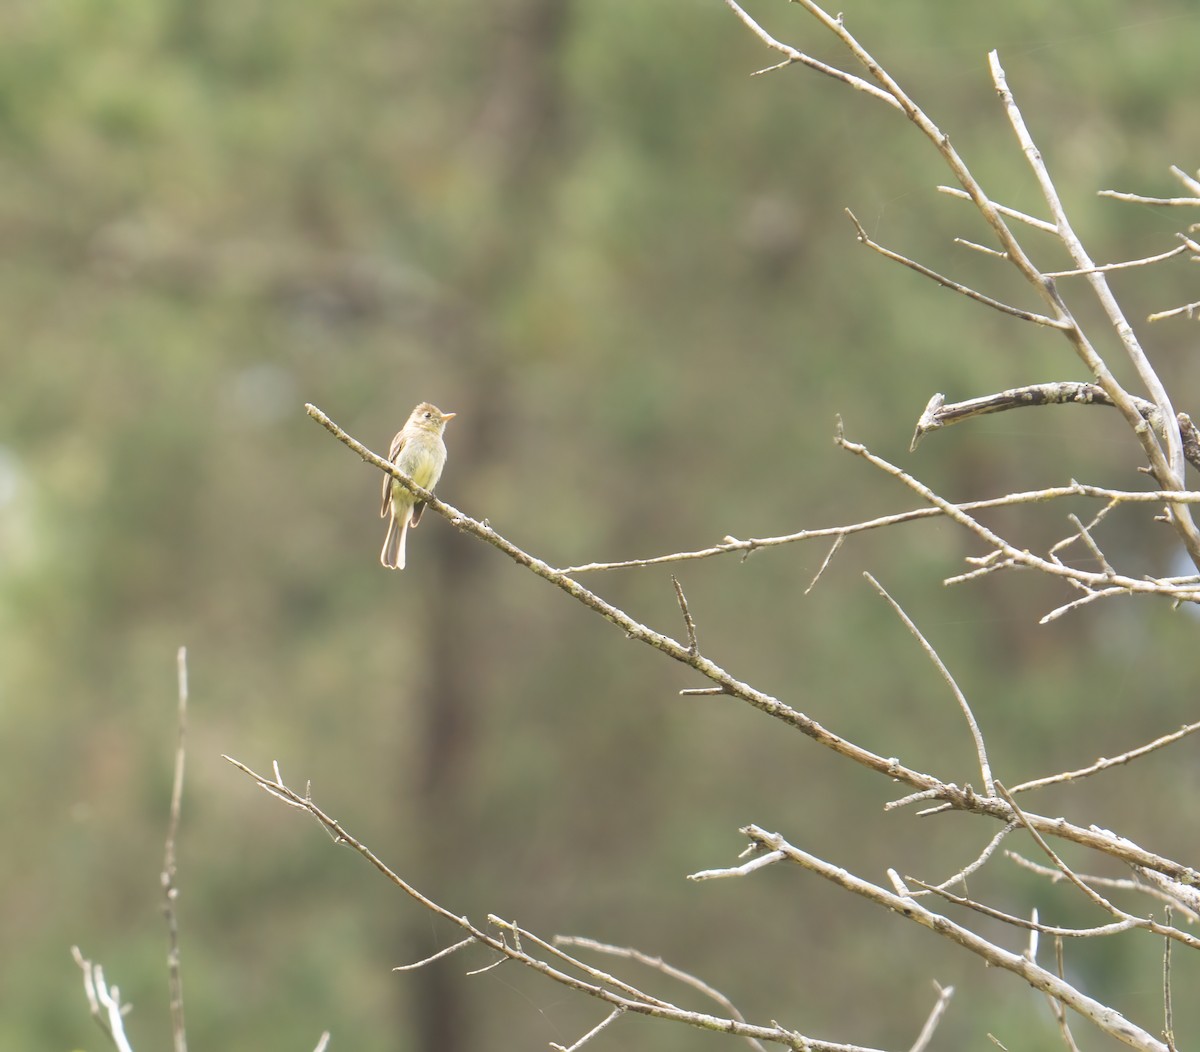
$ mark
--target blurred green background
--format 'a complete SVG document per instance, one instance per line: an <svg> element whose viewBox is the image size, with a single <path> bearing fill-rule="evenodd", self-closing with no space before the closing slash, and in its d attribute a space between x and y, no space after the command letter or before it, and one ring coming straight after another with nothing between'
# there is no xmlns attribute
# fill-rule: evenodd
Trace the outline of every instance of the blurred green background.
<svg viewBox="0 0 1200 1052"><path fill-rule="evenodd" d="M834 422L956 500L1069 481L1137 485L1138 448L1113 413L1066 408L995 417L906 446L916 417L934 390L956 400L1027 382L1086 378L1064 342L954 296L856 245L844 206L885 244L1025 307L1037 301L996 263L951 243L987 237L977 216L933 189L950 177L912 126L885 106L798 67L750 79L774 60L718 2L501 0L497 4L10 0L0 8L0 734L3 850L0 868L0 1046L100 1049L68 947L100 961L135 1009L127 1024L136 1048L163 1047L169 1029L159 883L174 738L176 647L189 646L193 706L179 877L189 1035L194 1048L308 1049L329 1028L334 1049L440 1051L568 1045L604 1016L600 1007L510 966L467 977L489 959L469 951L414 974L391 973L458 937L219 759L226 752L264 772L272 762L416 886L479 923L491 911L541 933L583 933L659 955L717 985L748 1015L826 1039L907 1048L932 1002L931 978L958 986L938 1047L1059 1047L1045 1005L1009 977L796 871L693 885L685 873L732 863L750 820L877 881L889 867L937 881L969 860L996 830L977 819L881 812L899 791L728 699L677 697L692 677L433 515L412 538L403 575L379 568L378 476L303 414L309 400L379 452L419 399L456 411L440 495L555 565L628 558L843 523L915 505L908 493L831 445ZM944 522L854 538L808 596L821 544L677 566L707 655L859 743L949 779L979 782L967 733L943 684L860 574L870 569L905 606L960 679L1007 784L1111 755L1197 718L1196 621L1163 605L1119 601L1037 626L1069 594L1027 574L943 590L977 544ZM1095 198L1100 187L1172 195L1167 165L1195 166L1198 13L1183 1L908 5L855 0L847 23L949 135L994 197L1044 215L991 87L984 55L995 46L1079 231L1099 261L1164 251L1189 218ZM1107 826L1195 864L1197 753L1187 742L1138 767L1028 800L1029 807ZM1068 947L1072 978L1156 1031L1160 1028L1160 945L1132 938ZM971 887L1003 908L1070 925L1102 922L1074 896L997 858ZM682 634L667 567L589 577L586 583L658 630ZM1110 518L1097 537L1123 569L1166 573L1177 555L1168 531L1134 511ZM1195 324L1174 321L1142 332L1180 407L1195 410ZM1186 263L1114 278L1131 319L1196 298ZM595 1049L728 1048L727 1039L628 1018L594 1041ZM776 36L838 63L835 44L795 6L753 6ZM1046 546L1080 504L996 517L1019 543ZM702 1011L714 1006L631 966L628 977ZM1048 238L1026 237L1043 266L1067 266ZM1177 1034L1195 1034L1200 1008L1176 1003ZM1194 964L1176 959L1177 990L1196 980ZM1015 950L1016 933L982 926Z"/></svg>

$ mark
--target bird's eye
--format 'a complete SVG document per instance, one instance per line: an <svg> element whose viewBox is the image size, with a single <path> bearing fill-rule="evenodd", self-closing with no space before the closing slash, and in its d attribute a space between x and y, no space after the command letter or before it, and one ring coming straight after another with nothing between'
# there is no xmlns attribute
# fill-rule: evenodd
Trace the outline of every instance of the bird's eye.
<svg viewBox="0 0 1200 1052"><path fill-rule="evenodd" d="M424 415L425 419L430 419L431 417L431 413L427 411L426 411Z"/></svg>

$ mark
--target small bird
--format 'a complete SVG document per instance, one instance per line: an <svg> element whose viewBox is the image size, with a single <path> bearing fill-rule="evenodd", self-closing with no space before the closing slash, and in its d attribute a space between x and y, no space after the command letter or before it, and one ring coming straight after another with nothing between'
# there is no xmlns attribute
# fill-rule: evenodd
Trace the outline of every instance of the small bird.
<svg viewBox="0 0 1200 1052"><path fill-rule="evenodd" d="M437 483L443 470L447 455L442 436L446 425L456 414L443 412L430 403L421 402L412 412L404 427L393 437L387 458L402 472L423 488L431 491ZM383 567L398 569L405 568L406 535L409 526L417 526L426 504L389 475L384 475L380 517L391 515L380 558Z"/></svg>

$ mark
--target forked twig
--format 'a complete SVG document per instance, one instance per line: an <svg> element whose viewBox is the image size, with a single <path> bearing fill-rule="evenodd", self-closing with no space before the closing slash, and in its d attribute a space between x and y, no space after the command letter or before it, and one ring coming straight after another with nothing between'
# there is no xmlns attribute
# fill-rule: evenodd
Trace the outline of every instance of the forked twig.
<svg viewBox="0 0 1200 1052"><path fill-rule="evenodd" d="M82 971L85 993L93 1019L112 1042L118 1052L132 1052L132 1048L124 1031L123 1019L130 1006L121 1004L119 989L106 983L102 967L85 958L77 946L71 946L72 956Z"/></svg>

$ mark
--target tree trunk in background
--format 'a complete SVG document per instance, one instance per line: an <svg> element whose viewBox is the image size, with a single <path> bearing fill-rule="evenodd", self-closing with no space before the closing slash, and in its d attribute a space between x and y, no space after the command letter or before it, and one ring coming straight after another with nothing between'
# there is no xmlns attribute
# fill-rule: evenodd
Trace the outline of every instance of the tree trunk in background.
<svg viewBox="0 0 1200 1052"><path fill-rule="evenodd" d="M506 458L498 437L513 431L497 425L508 417L511 362L521 360L500 346L469 317L462 317L463 304L478 304L482 317L493 313L488 307L522 294L552 211L545 207L559 172L561 85L558 60L569 23L570 5L564 0L513 0L499 10L495 68L482 96L480 114L464 148L464 156L487 155L495 215L524 212L523 238L516 242L488 234L515 229L509 221L483 229L465 270L453 288L455 305L432 323L431 340L457 365L466 399L448 407L459 414L448 436L452 471L461 476L486 469L488 461ZM428 661L418 705L422 708L423 764L415 802L423 869L432 888L453 889L476 861L468 856L472 839L464 825L462 803L472 767L474 708L488 697L487 672L476 663L461 661L461 655L487 651L476 639L489 625L481 584L482 548L435 529L436 600L424 607L429 618L422 628ZM397 1033L414 1029L424 1052L463 1052L472 1046L470 1008L462 1002L461 962L457 973L436 965L411 974L410 1018L398 1021ZM406 949L400 958L413 960L412 947L428 947L428 918L421 916L400 936Z"/></svg>

